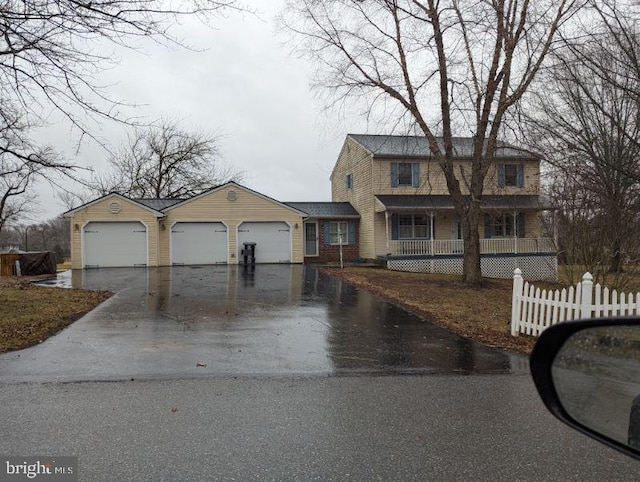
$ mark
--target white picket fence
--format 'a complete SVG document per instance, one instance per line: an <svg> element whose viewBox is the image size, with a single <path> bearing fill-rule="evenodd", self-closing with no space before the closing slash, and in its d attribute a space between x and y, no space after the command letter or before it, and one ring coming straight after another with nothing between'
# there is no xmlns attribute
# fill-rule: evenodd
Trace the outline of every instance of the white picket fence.
<svg viewBox="0 0 640 482"><path fill-rule="evenodd" d="M580 283L573 287L553 291L542 290L523 280L521 269L514 270L512 301L511 333L514 337L523 334L537 336L549 326L565 321L580 319L613 316L636 315L640 314L640 293L632 294L619 293L607 288L602 288L600 284L593 285L593 276L588 272L584 274Z"/></svg>

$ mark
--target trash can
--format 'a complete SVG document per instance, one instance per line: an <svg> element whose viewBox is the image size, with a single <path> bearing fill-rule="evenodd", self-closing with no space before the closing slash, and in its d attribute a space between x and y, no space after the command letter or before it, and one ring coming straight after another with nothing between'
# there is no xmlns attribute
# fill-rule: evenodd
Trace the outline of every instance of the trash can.
<svg viewBox="0 0 640 482"><path fill-rule="evenodd" d="M241 254L244 260L244 264L247 265L249 261L253 266L255 263L255 252L257 243L253 242L244 242L242 251L241 249Z"/></svg>

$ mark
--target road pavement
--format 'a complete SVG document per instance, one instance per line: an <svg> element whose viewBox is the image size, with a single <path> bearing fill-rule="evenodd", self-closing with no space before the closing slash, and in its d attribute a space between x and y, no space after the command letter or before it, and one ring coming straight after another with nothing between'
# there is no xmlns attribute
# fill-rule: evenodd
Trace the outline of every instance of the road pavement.
<svg viewBox="0 0 640 482"><path fill-rule="evenodd" d="M78 455L80 481L173 481L292 480L353 481L390 480L404 481L445 480L550 480L567 481L638 480L639 463L570 430L548 414L537 397L530 378L525 375L423 375L417 376L253 377L106 382L0 385L0 455Z"/></svg>
<svg viewBox="0 0 640 482"><path fill-rule="evenodd" d="M320 480L324 481L525 480L638 480L638 463L563 426L546 411L535 392L525 357L481 346L428 323L353 287L322 276L307 267L258 267L255 272L240 272L221 267L150 270L98 270L79 273L82 286L118 289L118 295L55 337L35 347L0 356L0 456L78 456L80 481L240 481Z"/></svg>

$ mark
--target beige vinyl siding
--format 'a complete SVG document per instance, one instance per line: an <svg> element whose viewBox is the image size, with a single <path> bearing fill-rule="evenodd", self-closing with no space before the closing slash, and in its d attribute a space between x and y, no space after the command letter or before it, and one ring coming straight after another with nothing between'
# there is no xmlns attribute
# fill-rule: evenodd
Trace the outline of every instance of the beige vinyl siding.
<svg viewBox="0 0 640 482"><path fill-rule="evenodd" d="M527 212L525 215L525 237L530 238L538 238L543 236L543 232L542 217L540 212Z"/></svg>
<svg viewBox="0 0 640 482"><path fill-rule="evenodd" d="M373 175L374 183L373 190L375 194L390 195L395 195L418 194L423 195L427 194L431 195L448 194L445 178L439 166L435 162L421 161L414 159L375 159L373 163ZM420 166L420 187L405 186L391 187L391 164L396 162L419 162Z"/></svg>
<svg viewBox="0 0 640 482"><path fill-rule="evenodd" d="M344 144L331 176L332 202L350 202L354 207L359 203L365 200L369 201L368 197L372 195L371 182L371 156L362 146L355 142L351 138L347 138ZM353 189L347 189L346 184L346 178L347 174L353 174Z"/></svg>
<svg viewBox="0 0 640 482"><path fill-rule="evenodd" d="M435 219L435 240L446 240L455 239L453 229L454 220L457 219L455 213L451 212L444 213L437 213Z"/></svg>
<svg viewBox="0 0 640 482"><path fill-rule="evenodd" d="M283 221L290 225L292 237L292 253L291 262L296 263L303 263L303 217L296 212L272 200L245 189L240 186L232 184L202 195L171 209L165 210L166 216L162 222L166 227L161 231L159 257L161 265L170 265L170 238L171 226L177 222L201 221L222 222L227 226L227 233L229 245L228 253L228 264L238 263L237 228L243 221ZM237 197L235 201L228 200L228 191L235 191Z"/></svg>
<svg viewBox="0 0 640 482"><path fill-rule="evenodd" d="M373 190L375 194L393 195L406 194L431 195L449 195L444 175L439 165L434 161L411 159L375 159L373 163L373 177L374 181ZM524 188L498 188L496 164L491 167L485 180L484 195L499 194L539 194L540 180L539 160L502 160L498 163L505 163L524 164ZM395 162L420 162L420 187L405 186L391 187L391 165ZM471 161L456 161L454 165L454 170L459 177L460 171L471 174ZM467 194L466 184L461 181L461 187L463 194Z"/></svg>
<svg viewBox="0 0 640 482"><path fill-rule="evenodd" d="M505 160L500 160L493 164L490 168L485 179L485 194L507 195L522 194L533 194L538 195L540 190L540 165L539 161ZM514 187L504 187L500 188L498 185L497 164L522 164L524 168L524 188Z"/></svg>
<svg viewBox="0 0 640 482"><path fill-rule="evenodd" d="M145 224L147 228L147 236L148 244L147 248L148 258L147 262L148 266L158 266L158 219L151 211L133 202L116 196L109 196L97 202L75 212L71 219L71 247L72 269L82 269L82 235L84 226L89 222L128 221L139 221ZM115 200L121 205L121 211L115 214L110 211L109 206Z"/></svg>
<svg viewBox="0 0 640 482"><path fill-rule="evenodd" d="M384 212L381 213L375 213L374 221L375 227L375 255L371 257L383 256L390 252L387 246L387 236L386 217ZM389 239L390 241L392 236L391 231L391 226L389 226Z"/></svg>
<svg viewBox="0 0 640 482"><path fill-rule="evenodd" d="M360 234L359 238L360 254L361 258L376 258L376 249L374 211L374 205L375 201L372 188L372 162L370 153L359 144L347 137L331 177L332 191L332 202L350 202L360 215ZM346 174L353 174L353 189L346 189Z"/></svg>

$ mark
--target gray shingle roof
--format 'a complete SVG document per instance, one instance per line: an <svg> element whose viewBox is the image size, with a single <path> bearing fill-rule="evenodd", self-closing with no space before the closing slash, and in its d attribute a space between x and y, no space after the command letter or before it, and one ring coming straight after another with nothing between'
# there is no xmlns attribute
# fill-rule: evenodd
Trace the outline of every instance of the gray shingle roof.
<svg viewBox="0 0 640 482"><path fill-rule="evenodd" d="M404 211L419 209L431 209L438 210L453 209L453 204L450 196L446 195L378 195L374 197L388 210ZM530 195L507 195L503 196L484 196L482 199L482 208L485 210L504 210L508 209L531 210L542 210L553 209L553 207L548 199L544 196Z"/></svg>
<svg viewBox="0 0 640 482"><path fill-rule="evenodd" d="M306 213L309 217L316 218L332 218L349 217L358 218L359 214L350 203L346 202L286 202L285 204L293 208Z"/></svg>
<svg viewBox="0 0 640 482"><path fill-rule="evenodd" d="M430 157L431 154L428 143L426 138L422 136L403 136L381 135L349 134L348 136L361 145L375 156L384 157ZM498 141L498 148L496 154L496 158L519 158L528 159L537 158L538 156L528 151L521 149L502 141ZM455 137L453 141L454 154L458 157L469 157L472 155L473 143L473 138ZM439 143L442 149L444 149L441 137Z"/></svg>
<svg viewBox="0 0 640 482"><path fill-rule="evenodd" d="M137 202L145 206L158 211L161 211L166 208L174 205L178 203L183 201L183 199L162 199L145 198L141 199L133 199Z"/></svg>

